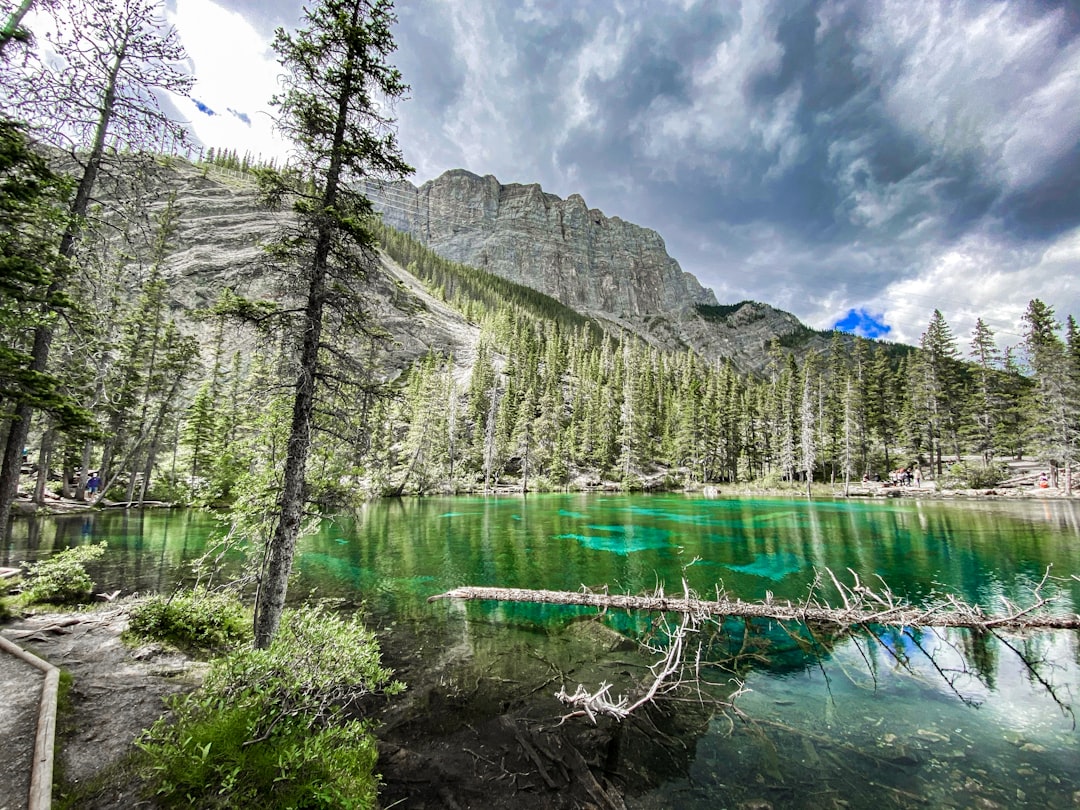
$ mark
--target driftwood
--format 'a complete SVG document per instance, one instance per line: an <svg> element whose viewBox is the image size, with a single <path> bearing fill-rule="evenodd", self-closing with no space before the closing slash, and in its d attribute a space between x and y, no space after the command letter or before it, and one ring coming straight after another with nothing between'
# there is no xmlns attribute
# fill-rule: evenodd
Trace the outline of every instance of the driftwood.
<svg viewBox="0 0 1080 810"><path fill-rule="evenodd" d="M623 720L638 709L685 686L699 683L702 646L698 643L691 674L689 634L696 633L702 624L732 617L802 623L810 628L832 627L844 634L862 630L881 643L882 627L896 627L922 649L911 628L932 627L964 628L996 635L1001 630L1080 629L1080 614L1054 615L1046 610L1056 600L1041 593L1050 577L1048 568L1041 582L1032 590L1032 603L1024 608L1002 597L1003 613L987 614L979 607L947 595L927 606L917 607L894 595L883 581L877 590L865 586L851 569L854 585L842 584L831 571L826 570L843 603L835 607L814 597L824 578L818 573L803 604L774 601L770 593L760 603L731 598L718 589L715 601L700 599L684 581L682 597L669 597L660 590L652 595L636 596L583 591L573 592L482 587L462 587L428 598L520 602L682 614L678 624L671 625L665 615L661 620L668 639L667 647L653 650L662 656L651 668L651 680L613 698L611 684L604 682L592 691L581 685L571 694L563 687L554 697L576 709L562 718L586 716L595 723L598 714ZM938 666L931 651L922 651L961 700L967 700L956 688L952 678ZM1039 680L1064 711L1071 713L1069 704L1057 694L1052 684ZM735 689L729 701L742 693L743 685L738 679L730 680ZM909 669L910 664L885 645L901 667ZM1006 643L1037 674L1024 656Z"/></svg>
<svg viewBox="0 0 1080 810"><path fill-rule="evenodd" d="M924 607L914 606L897 597L886 587L876 590L863 586L853 571L854 585L841 584L830 570L829 575L842 598L843 606L833 606L809 599L802 603L774 602L770 596L759 602L749 602L718 592L716 601L700 599L688 592L680 597L669 597L660 592L652 595L638 596L581 591L577 592L465 586L430 597L428 601L447 599L538 603L620 610L679 613L699 617L728 617L755 618L838 626L844 628L867 624L904 627L948 627L984 630L1080 629L1080 614L1053 615L1045 611L1055 600L1040 593L1047 576L1034 591L1034 603L1022 608L1004 599L1005 613L988 615L978 605L970 605L952 596L947 596L935 603Z"/></svg>

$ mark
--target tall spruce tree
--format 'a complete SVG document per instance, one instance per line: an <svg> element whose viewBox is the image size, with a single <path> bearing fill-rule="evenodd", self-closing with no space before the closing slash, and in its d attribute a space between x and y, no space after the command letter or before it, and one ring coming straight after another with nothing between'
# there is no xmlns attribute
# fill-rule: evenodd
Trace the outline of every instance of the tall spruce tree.
<svg viewBox="0 0 1080 810"><path fill-rule="evenodd" d="M958 456L960 451L959 442L961 404L958 355L955 339L940 310L935 309L927 328L920 340L920 350L914 370L913 397L924 428L929 450L937 475L941 476L943 465L943 443L949 442Z"/></svg>
<svg viewBox="0 0 1080 810"><path fill-rule="evenodd" d="M273 100L279 111L278 127L294 143L296 165L309 182L306 192L264 173L270 197L282 200L291 196L300 227L282 240L277 254L286 273L299 275L306 290L296 332L299 340L291 422L276 526L266 549L256 605L255 644L261 649L269 645L280 621L305 504L305 471L311 444L318 383L324 370L321 359L323 325L327 307L356 307L351 291L370 263L375 241L368 221L372 215L371 202L355 190L364 178L399 179L412 171L400 154L389 111L407 89L398 70L387 61L395 49L391 28L396 20L391 3L384 0L323 0L304 12L305 27L292 34L278 29L273 45L285 70L282 93Z"/></svg>
<svg viewBox="0 0 1080 810"><path fill-rule="evenodd" d="M972 333L969 355L974 363L973 385L969 429L970 447L982 456L984 465L988 465L995 454L995 441L1002 416L1002 404L999 392L998 369L1000 355L994 340L994 332L978 317Z"/></svg>
<svg viewBox="0 0 1080 810"><path fill-rule="evenodd" d="M1029 409L1037 443L1045 459L1051 463L1056 475L1056 464L1063 464L1069 471L1074 460L1076 437L1073 432L1070 404L1069 365L1066 347L1057 333L1061 325L1056 319L1053 308L1038 299L1032 299L1022 317L1025 324L1024 347L1035 383Z"/></svg>

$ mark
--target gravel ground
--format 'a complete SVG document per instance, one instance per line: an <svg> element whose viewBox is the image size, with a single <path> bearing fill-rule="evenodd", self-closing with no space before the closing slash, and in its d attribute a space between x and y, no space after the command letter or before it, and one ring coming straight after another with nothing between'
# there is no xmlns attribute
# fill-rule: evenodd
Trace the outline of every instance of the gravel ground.
<svg viewBox="0 0 1080 810"><path fill-rule="evenodd" d="M4 754L0 759L0 810L20 810L27 807L39 702L44 675L41 671L4 650L0 650L0 737Z"/></svg>
<svg viewBox="0 0 1080 810"><path fill-rule="evenodd" d="M132 739L165 711L165 697L194 687L203 668L181 655L152 644L131 650L120 641L120 634L128 622L124 609L103 609L81 613L33 615L5 625L3 634L23 648L73 675L68 710L58 720L58 749L56 766L60 784L54 791L54 799L80 789L132 750ZM26 751L30 759L36 725L37 697L40 691L40 676L34 685L24 678L10 685L3 683L0 716L17 701L32 700L32 721ZM129 808L138 798L131 795L113 795L79 802L79 808ZM26 807L25 798L21 804L9 804L6 797L13 794L4 782L0 782L0 810ZM5 755L9 747L5 729L0 728L0 747ZM28 794L28 774L25 788L16 789L15 796ZM0 758L0 775L7 767L6 756ZM14 658L20 666L36 671ZM0 669L1 679L7 669Z"/></svg>

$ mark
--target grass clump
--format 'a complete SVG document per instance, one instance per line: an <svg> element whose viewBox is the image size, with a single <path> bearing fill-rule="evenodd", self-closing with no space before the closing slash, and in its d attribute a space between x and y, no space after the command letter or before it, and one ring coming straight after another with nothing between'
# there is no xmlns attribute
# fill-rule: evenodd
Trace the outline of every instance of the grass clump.
<svg viewBox="0 0 1080 810"><path fill-rule="evenodd" d="M355 619L342 619L316 606L286 612L272 645L263 650L244 648L215 660L200 690L172 699L173 718L161 718L137 742L146 759L144 774L161 807L375 808L378 776L374 771L377 753L369 721L358 719L359 700L372 694L394 694L403 688L381 664L375 637Z"/></svg>
<svg viewBox="0 0 1080 810"><path fill-rule="evenodd" d="M238 597L230 592L220 592L200 588L179 591L167 597L160 595L151 596L131 609L127 637L163 641L189 651L214 651L226 649L250 637L250 617Z"/></svg>
<svg viewBox="0 0 1080 810"><path fill-rule="evenodd" d="M99 559L104 555L108 544L103 543L79 546L62 551L50 557L26 566L23 595L24 600L29 603L75 604L87 601L92 594L94 583L85 568L85 563Z"/></svg>

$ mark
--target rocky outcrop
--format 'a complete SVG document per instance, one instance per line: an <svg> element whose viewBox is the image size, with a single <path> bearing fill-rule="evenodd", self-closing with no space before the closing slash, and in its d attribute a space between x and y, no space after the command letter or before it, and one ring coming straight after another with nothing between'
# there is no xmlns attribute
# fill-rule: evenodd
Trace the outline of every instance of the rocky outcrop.
<svg viewBox="0 0 1080 810"><path fill-rule="evenodd" d="M632 317L677 311L695 303L716 305L716 297L667 254L663 239L656 232L589 208L579 194L566 199L544 192L538 184L501 184L491 175L481 177L463 170L452 170L417 188L406 182L369 190L370 196L388 224L407 233L446 258L486 270L538 290L587 315Z"/></svg>
<svg viewBox="0 0 1080 810"><path fill-rule="evenodd" d="M175 246L164 265L173 310L187 313L212 306L222 289L227 287L250 299L286 302L297 292L288 285L288 276L269 266L272 261L265 248L290 218L290 214L269 212L259 201L252 178L213 168L199 168L179 159L158 171L156 182L176 195L177 229L172 241ZM416 279L384 257L376 271L367 275L363 295L367 315L386 332L390 339L375 341L382 372L391 377L433 348L452 355L460 366L470 364L479 330L458 312L427 293ZM208 322L186 319L186 328L208 343L210 339ZM166 194L156 194L159 201L148 207L151 214L161 209ZM357 350L368 356L370 350L357 343ZM130 268L133 280L138 278L139 268ZM238 331L233 339L244 340Z"/></svg>
<svg viewBox="0 0 1080 810"><path fill-rule="evenodd" d="M615 333L628 331L659 347L680 352L690 348L709 360L731 359L741 371L761 371L767 363L767 346L772 339L806 329L791 315L754 301L724 307L669 255L657 233L589 208L578 194L563 200L534 185L500 185L496 179L457 170L417 188L403 182L371 194L388 224L407 232L442 255L532 287L597 320ZM259 204L251 178L176 161L160 170L159 183L176 193L177 230L165 269L175 309L188 310L210 307L222 287L230 287L248 298L284 301L297 291L282 287L283 275L270 269L264 247L288 219L288 214L272 214ZM457 311L427 293L415 278L385 258L379 272L369 274L365 287L368 315L393 337L381 343L382 368L391 375L432 348L452 354L464 374L474 352L478 330ZM197 332L208 328L205 322L189 324ZM149 205L151 215L163 202Z"/></svg>
<svg viewBox="0 0 1080 810"><path fill-rule="evenodd" d="M540 291L616 330L627 330L660 347L675 350L691 348L711 360L730 358L743 371L760 371L767 362L767 344L774 338L805 329L794 316L761 303L747 302L728 307L718 306L715 295L667 254L663 239L654 231L589 208L577 193L564 200L541 189L540 185L502 184L492 175L481 177L464 170L451 170L417 188L407 182L365 188L386 223L409 234L445 258L477 267Z"/></svg>

